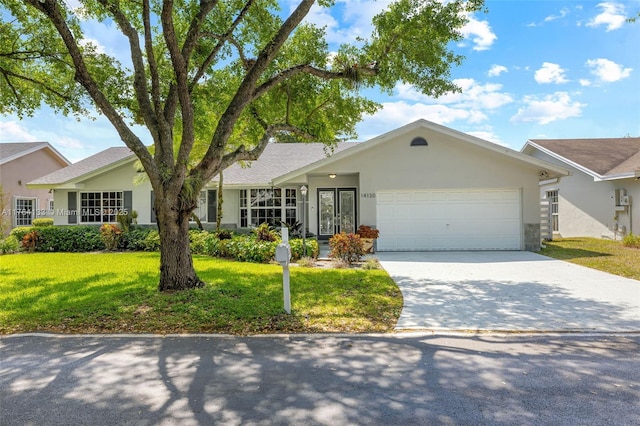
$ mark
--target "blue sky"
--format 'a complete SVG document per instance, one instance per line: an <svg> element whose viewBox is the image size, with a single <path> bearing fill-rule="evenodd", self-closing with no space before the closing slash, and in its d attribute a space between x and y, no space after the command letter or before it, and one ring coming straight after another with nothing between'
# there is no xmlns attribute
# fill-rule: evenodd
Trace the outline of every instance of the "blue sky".
<svg viewBox="0 0 640 426"><path fill-rule="evenodd" d="M399 85L390 97L371 90L366 94L384 105L383 109L374 115L366 117L358 126L359 140L365 140L421 118L519 150L529 138L587 138L640 136L640 23L626 23L626 18L639 15L640 0L614 1L545 1L489 1L485 2L489 13L473 15L464 30L465 40L452 48L467 58L461 66L453 69L452 76L464 92L434 99L423 96L410 86ZM52 114L46 107L34 117L20 120L16 117L0 116L0 142L47 141L73 162L110 147L123 145L109 123L103 118L81 121ZM370 33L371 17L386 5L389 1L337 0L337 6L330 11L316 7L306 19L327 26L329 43L337 43ZM122 54L122 39L118 38L114 29L93 23L88 29L87 36L95 39L107 53ZM151 141L139 130L145 141Z"/></svg>

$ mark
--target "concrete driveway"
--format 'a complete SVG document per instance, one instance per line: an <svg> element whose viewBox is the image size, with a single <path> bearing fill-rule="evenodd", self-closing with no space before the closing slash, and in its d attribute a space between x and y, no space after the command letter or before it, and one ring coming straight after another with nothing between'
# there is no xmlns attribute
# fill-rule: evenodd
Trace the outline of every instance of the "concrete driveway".
<svg viewBox="0 0 640 426"><path fill-rule="evenodd" d="M404 297L404 307L396 328L400 330L426 329L440 331L483 330L508 331L545 331L640 332L640 281L624 278L529 252L514 252L381 252L376 254L382 266L398 284Z"/></svg>

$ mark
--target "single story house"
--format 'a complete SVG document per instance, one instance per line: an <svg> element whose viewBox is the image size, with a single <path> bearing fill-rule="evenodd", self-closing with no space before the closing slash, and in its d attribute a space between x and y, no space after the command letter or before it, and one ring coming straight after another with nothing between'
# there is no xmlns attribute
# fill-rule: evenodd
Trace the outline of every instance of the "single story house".
<svg viewBox="0 0 640 426"><path fill-rule="evenodd" d="M525 154L553 163L571 171L570 175L559 180L551 176L541 182L541 197L550 203L551 229L554 235L564 237L573 237L586 236L590 237L619 239L630 233L640 234L640 138L635 137L588 139L563 139L529 140L521 150Z"/></svg>
<svg viewBox="0 0 640 426"><path fill-rule="evenodd" d="M323 240L339 232L354 232L361 223L380 229L377 249L381 251L430 250L537 250L541 247L539 183L541 177L561 178L569 173L565 168L548 162L424 120L419 120L362 143L341 143L332 151L321 144L295 143L271 143L258 160L249 164L235 164L223 172L223 225L238 228L252 227L266 221L304 222L308 230ZM110 148L64 169L30 182L32 187L53 189L57 214L55 224L113 222L113 209L132 209L137 211L139 224L150 224L155 220L152 208L153 195L149 182L135 183L134 155L126 148ZM215 179L202 191L200 207L197 212L203 222L215 222L217 210L217 183Z"/></svg>
<svg viewBox="0 0 640 426"><path fill-rule="evenodd" d="M27 183L37 178L69 166L70 162L47 142L21 142L19 143L0 143L0 182L2 186L5 198L2 219L8 221L10 229L17 226L29 226L36 217L52 217L53 194L49 192L49 188L28 188Z"/></svg>

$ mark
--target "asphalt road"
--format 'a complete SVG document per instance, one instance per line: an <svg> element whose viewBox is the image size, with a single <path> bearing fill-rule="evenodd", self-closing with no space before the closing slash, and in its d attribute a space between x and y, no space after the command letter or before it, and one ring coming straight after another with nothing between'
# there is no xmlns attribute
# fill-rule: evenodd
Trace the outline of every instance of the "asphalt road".
<svg viewBox="0 0 640 426"><path fill-rule="evenodd" d="M0 340L0 425L274 425L408 425L412 424L633 425L640 424L640 335L460 335L396 334L392 335L302 335L241 337L219 336L60 336L41 335L3 336Z"/></svg>

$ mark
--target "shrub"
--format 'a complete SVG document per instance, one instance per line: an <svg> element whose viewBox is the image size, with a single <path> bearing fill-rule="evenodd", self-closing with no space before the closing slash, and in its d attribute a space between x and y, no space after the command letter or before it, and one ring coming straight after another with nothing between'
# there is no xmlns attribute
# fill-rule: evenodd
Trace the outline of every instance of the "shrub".
<svg viewBox="0 0 640 426"><path fill-rule="evenodd" d="M120 225L120 229L126 233L130 231L132 225L136 224L138 215L136 210L130 212L124 213L119 213L116 215L116 219L119 225Z"/></svg>
<svg viewBox="0 0 640 426"><path fill-rule="evenodd" d="M38 245L39 237L39 233L34 229L24 235L21 242L22 248L30 252L34 252Z"/></svg>
<svg viewBox="0 0 640 426"><path fill-rule="evenodd" d="M260 263L268 262L275 257L275 249L278 243L274 241L258 241L250 236L241 236L228 240L224 240L224 257L229 257L241 261L262 262Z"/></svg>
<svg viewBox="0 0 640 426"><path fill-rule="evenodd" d="M215 232L216 239L217 238L220 240L228 240L233 238L233 233L231 230L227 229L221 229Z"/></svg>
<svg viewBox="0 0 640 426"><path fill-rule="evenodd" d="M20 226L11 230L10 236L11 235L12 235L16 237L18 241L22 241L22 240L27 233L30 232L33 228L29 226Z"/></svg>
<svg viewBox="0 0 640 426"><path fill-rule="evenodd" d="M136 227L131 229L127 232L121 234L118 247L123 250L140 251L144 251L146 248L145 243L145 239L149 233L154 229L150 228L140 228Z"/></svg>
<svg viewBox="0 0 640 426"><path fill-rule="evenodd" d="M310 257L303 257L297 260L297 262L298 266L303 267L314 267L316 263L315 264L315 259Z"/></svg>
<svg viewBox="0 0 640 426"><path fill-rule="evenodd" d="M210 233L206 231L194 230L189 230L190 247L191 253L196 254L206 254L206 243L207 239L211 237Z"/></svg>
<svg viewBox="0 0 640 426"><path fill-rule="evenodd" d="M158 231L152 230L145 236L143 245L145 251L160 251L160 239Z"/></svg>
<svg viewBox="0 0 640 426"><path fill-rule="evenodd" d="M359 235L352 233L348 234L342 233L334 235L329 241L330 250L329 257L342 260L349 265L359 261L364 254L364 250L362 242Z"/></svg>
<svg viewBox="0 0 640 426"><path fill-rule="evenodd" d="M33 227L37 227L37 228L53 226L54 222L55 221L51 218L37 218L32 221L32 223Z"/></svg>
<svg viewBox="0 0 640 426"><path fill-rule="evenodd" d="M375 239L379 237L379 230L366 225L360 225L355 233L361 237L359 238L371 238Z"/></svg>
<svg viewBox="0 0 640 426"><path fill-rule="evenodd" d="M55 226L38 229L40 238L37 250L44 252L87 252L105 249L105 246L101 238L99 227L90 225L74 225L72 226Z"/></svg>
<svg viewBox="0 0 640 426"><path fill-rule="evenodd" d="M277 233L275 231L267 222L263 223L253 230L255 236L257 241L271 242L275 241L279 238Z"/></svg>
<svg viewBox="0 0 640 426"><path fill-rule="evenodd" d="M362 265L362 269L367 270L376 270L381 269L381 266L377 258L371 257L367 257Z"/></svg>
<svg viewBox="0 0 640 426"><path fill-rule="evenodd" d="M635 235L631 233L624 237L624 238L622 242L623 246L627 247L636 248L640 249L640 235Z"/></svg>
<svg viewBox="0 0 640 426"><path fill-rule="evenodd" d="M292 256L292 260L299 259L304 257L303 244L303 240L297 238L288 241L291 248ZM317 240L313 239L306 239L306 254L308 257L317 258L319 254L319 246Z"/></svg>
<svg viewBox="0 0 640 426"><path fill-rule="evenodd" d="M0 241L0 254L7 254L14 253L18 251L20 247L20 242L14 235L10 235Z"/></svg>
<svg viewBox="0 0 640 426"><path fill-rule="evenodd" d="M100 235L103 242L107 250L112 251L118 248L120 237L122 230L115 224L103 224L100 228Z"/></svg>

